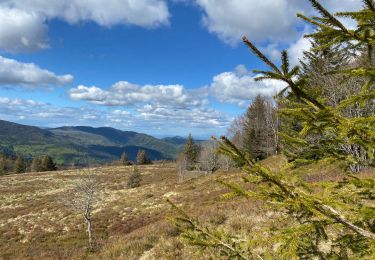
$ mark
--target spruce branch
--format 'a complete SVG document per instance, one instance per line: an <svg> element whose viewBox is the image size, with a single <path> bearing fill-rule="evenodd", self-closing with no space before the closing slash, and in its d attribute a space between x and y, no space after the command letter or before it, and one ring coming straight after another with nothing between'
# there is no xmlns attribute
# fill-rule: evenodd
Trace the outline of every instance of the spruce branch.
<svg viewBox="0 0 375 260"><path fill-rule="evenodd" d="M296 84L292 78L291 76L290 78L287 72L285 76L278 68L277 68L275 64L270 61L261 51L244 36L243 35L243 40L246 45L249 46L253 53L254 53L262 60L271 68L275 71L273 72L263 72L265 75L265 77L260 76L260 79L273 79L280 80L286 82L294 93L298 98L302 98L304 101L312 104L318 109L323 109L326 107L323 105L318 101L306 93ZM287 56L286 52L282 55L285 57L281 59L286 59L284 62L287 62ZM296 67L294 70L297 71ZM283 65L287 65L289 64L285 64Z"/></svg>
<svg viewBox="0 0 375 260"><path fill-rule="evenodd" d="M305 21L318 27L324 26L313 19L310 18L302 14L298 13L297 16L299 18L300 18ZM327 28L329 28L328 25Z"/></svg>
<svg viewBox="0 0 375 260"><path fill-rule="evenodd" d="M281 72L274 63L273 63L261 52L244 36L242 38L244 43L262 60L271 68L278 74L281 74Z"/></svg>
<svg viewBox="0 0 375 260"><path fill-rule="evenodd" d="M330 21L331 21L332 25L334 25L341 29L344 32L348 33L348 31L345 26L325 9L318 1L314 0L309 0L313 7L326 18Z"/></svg>
<svg viewBox="0 0 375 260"><path fill-rule="evenodd" d="M289 71L289 62L288 55L286 50L281 51L282 63L281 67L284 74L284 75L288 75Z"/></svg>
<svg viewBox="0 0 375 260"><path fill-rule="evenodd" d="M364 3L367 8L373 11L375 11L375 4L374 0L363 0Z"/></svg>
<svg viewBox="0 0 375 260"><path fill-rule="evenodd" d="M264 167L259 164L247 159L247 157L242 153L238 153L242 160L246 162L244 169L248 174L257 176L262 178L264 182L269 183L280 190L285 200L291 200L307 209L311 208L315 210L310 213L318 212L329 219L334 220L355 232L356 233L368 239L375 240L375 234L352 223L336 210L313 196L306 194L305 192L298 188L291 186L288 181L283 179L282 175L276 175L270 170ZM231 187L236 194L247 197L247 192L241 190L238 186L234 186L231 184L226 183L226 187ZM222 142L218 144L228 148L228 150L233 149L230 147L235 147L227 138L225 143Z"/></svg>

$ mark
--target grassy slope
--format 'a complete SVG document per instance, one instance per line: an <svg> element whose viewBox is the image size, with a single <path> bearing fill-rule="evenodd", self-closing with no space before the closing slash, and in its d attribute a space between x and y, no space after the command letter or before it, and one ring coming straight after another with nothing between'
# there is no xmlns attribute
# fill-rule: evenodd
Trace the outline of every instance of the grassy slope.
<svg viewBox="0 0 375 260"><path fill-rule="evenodd" d="M167 197L209 226L220 225L235 234L245 236L256 236L258 228L263 224L279 226L286 224L278 220L278 213L258 202L240 199L226 200L219 197L227 191L213 180L217 177L234 180L239 179L240 174L235 171L227 173L223 172L214 175L191 178L179 185L173 163L164 165L154 165L139 167L143 177L142 187L126 190L126 183L133 167L110 167L94 169L99 175L102 202L95 210L94 219L94 234L98 241L99 247L97 252L89 254L85 251L86 237L84 226L80 215L73 214L62 205L62 200L73 186L80 174L76 170L52 173L38 173L0 177L0 258L25 259L55 259L60 258L80 259L84 258L101 259L161 259L204 259L195 248L183 245L178 237L178 232L167 219L175 214L166 202ZM302 171L310 182L342 178L342 173L335 165L317 165L306 168ZM277 170L282 160L279 158L271 158L263 163ZM375 172L367 173L375 177Z"/></svg>

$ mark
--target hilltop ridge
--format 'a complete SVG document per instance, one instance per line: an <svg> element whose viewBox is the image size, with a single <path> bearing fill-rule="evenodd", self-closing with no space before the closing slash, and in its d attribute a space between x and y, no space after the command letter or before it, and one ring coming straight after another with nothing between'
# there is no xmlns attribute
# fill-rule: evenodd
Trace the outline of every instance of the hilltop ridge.
<svg viewBox="0 0 375 260"><path fill-rule="evenodd" d="M91 163L101 163L111 161L118 159L122 152L126 152L130 160L135 160L136 154L139 149L143 149L152 160L170 159L174 159L184 143L184 138L180 137L178 142L173 142L174 138L170 138L159 139L149 135L132 131L124 131L109 127L67 126L43 129L35 126L31 126L0 120L0 148L7 150L12 150L17 153L21 153L27 157L49 154L60 164L77 164L82 162L83 158L88 158Z"/></svg>

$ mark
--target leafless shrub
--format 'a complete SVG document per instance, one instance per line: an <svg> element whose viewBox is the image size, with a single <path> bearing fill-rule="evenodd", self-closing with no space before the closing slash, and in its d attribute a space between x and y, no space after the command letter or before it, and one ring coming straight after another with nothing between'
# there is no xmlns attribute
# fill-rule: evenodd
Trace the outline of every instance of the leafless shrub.
<svg viewBox="0 0 375 260"><path fill-rule="evenodd" d="M206 171L206 173L210 174L216 171L219 167L219 163L218 159L219 157L217 151L217 147L216 142L212 142L210 141L203 144L199 155L199 161L200 169L204 171Z"/></svg>
<svg viewBox="0 0 375 260"><path fill-rule="evenodd" d="M176 167L178 176L178 180L181 184L184 180L184 177L187 167L188 162L187 159L186 155L183 153L181 153L177 159L176 162Z"/></svg>
<svg viewBox="0 0 375 260"><path fill-rule="evenodd" d="M94 208L99 202L98 192L99 188L97 174L89 168L80 171L80 177L77 182L74 188L67 195L65 199L65 205L71 209L81 214L86 225L86 228L88 235L89 250L94 250L94 244L92 231L93 211Z"/></svg>
<svg viewBox="0 0 375 260"><path fill-rule="evenodd" d="M235 164L233 160L227 156L225 155L219 154L218 161L219 167L225 171L229 171L230 169L235 167Z"/></svg>

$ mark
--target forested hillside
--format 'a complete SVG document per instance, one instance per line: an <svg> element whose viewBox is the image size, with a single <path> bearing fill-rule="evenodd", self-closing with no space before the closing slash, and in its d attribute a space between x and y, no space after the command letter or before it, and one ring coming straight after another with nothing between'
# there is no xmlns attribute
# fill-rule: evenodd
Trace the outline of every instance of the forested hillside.
<svg viewBox="0 0 375 260"><path fill-rule="evenodd" d="M93 163L103 163L117 160L123 152L127 153L130 160L135 160L139 149L144 149L152 160L167 159L173 159L180 148L176 145L160 140L149 135L134 132L122 131L116 129L105 127L101 128L83 127L65 127L50 129L41 129L37 127L22 125L5 121L0 121L0 145L5 152L10 153L18 153L26 158L30 158L43 155L50 155L59 164L71 165L72 164L82 164L86 161Z"/></svg>

